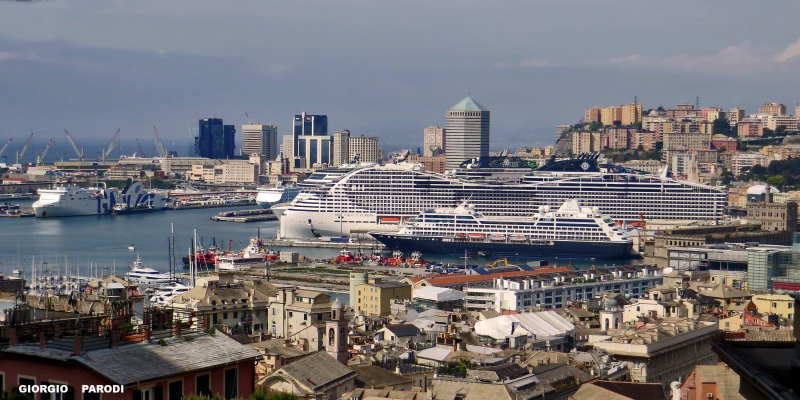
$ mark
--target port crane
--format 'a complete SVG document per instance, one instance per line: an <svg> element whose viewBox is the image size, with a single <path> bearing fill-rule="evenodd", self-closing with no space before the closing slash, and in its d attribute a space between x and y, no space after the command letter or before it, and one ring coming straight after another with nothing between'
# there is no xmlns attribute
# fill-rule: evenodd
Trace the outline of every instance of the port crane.
<svg viewBox="0 0 800 400"><path fill-rule="evenodd" d="M19 164L21 159L23 158L32 139L33 135L33 133L31 133L31 134L25 143L22 149L17 155L16 163Z"/></svg>
<svg viewBox="0 0 800 400"><path fill-rule="evenodd" d="M161 158L165 158L167 157L167 153L162 143L158 132L155 126L152 128L154 129L154 133L156 144L156 148Z"/></svg>
<svg viewBox="0 0 800 400"><path fill-rule="evenodd" d="M137 145L139 151L140 157L145 158L145 154L142 149L139 141L138 138L135 138Z"/></svg>
<svg viewBox="0 0 800 400"><path fill-rule="evenodd" d="M2 148L0 148L0 156L1 156L11 143L13 138L9 138L7 142L6 142Z"/></svg>
<svg viewBox="0 0 800 400"><path fill-rule="evenodd" d="M68 140L72 146L78 156L81 163L83 163L84 159L84 155L83 150L78 147L66 129L64 131Z"/></svg>
<svg viewBox="0 0 800 400"><path fill-rule="evenodd" d="M36 161L36 165L39 165L43 163L50 146L54 140L51 138L46 145L40 154L37 156Z"/></svg>
<svg viewBox="0 0 800 400"><path fill-rule="evenodd" d="M105 159L110 156L111 152L115 147L117 141L120 134L121 129L118 129L114 136L113 137L108 147L103 151L102 156L102 161L105 162Z"/></svg>

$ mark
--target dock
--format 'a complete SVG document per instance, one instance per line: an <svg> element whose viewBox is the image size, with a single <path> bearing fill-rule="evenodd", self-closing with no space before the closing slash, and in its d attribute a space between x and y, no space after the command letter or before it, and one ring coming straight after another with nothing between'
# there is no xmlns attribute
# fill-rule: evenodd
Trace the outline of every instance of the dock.
<svg viewBox="0 0 800 400"><path fill-rule="evenodd" d="M226 203L219 203L197 204L182 204L178 203L168 204L164 209L171 210L177 210L200 209L213 208L234 207L238 207L252 205L256 204L254 199L246 202Z"/></svg>
<svg viewBox="0 0 800 400"><path fill-rule="evenodd" d="M217 215L210 217L211 220L230 222L255 222L262 221L277 220L277 218L271 210L267 209L258 209L254 210L241 210L237 211L221 212Z"/></svg>
<svg viewBox="0 0 800 400"><path fill-rule="evenodd" d="M360 240L356 242L333 242L321 239L309 239L299 240L295 239L291 240L281 239L273 239L264 241L264 244L269 246L290 247L324 248L337 248L341 249L346 247L367 249L375 248L377 251L382 249L386 246L378 241L368 240Z"/></svg>

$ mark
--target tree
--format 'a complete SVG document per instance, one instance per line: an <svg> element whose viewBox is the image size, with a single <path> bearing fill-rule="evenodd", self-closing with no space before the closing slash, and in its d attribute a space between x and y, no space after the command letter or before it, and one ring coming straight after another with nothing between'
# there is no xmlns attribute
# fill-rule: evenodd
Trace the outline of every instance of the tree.
<svg viewBox="0 0 800 400"><path fill-rule="evenodd" d="M722 134L728 136L735 136L735 135L731 128L730 124L728 120L724 118L719 118L713 121L712 134Z"/></svg>
<svg viewBox="0 0 800 400"><path fill-rule="evenodd" d="M597 121L594 121L589 125L588 130L592 131L596 131L603 127L602 123Z"/></svg>
<svg viewBox="0 0 800 400"><path fill-rule="evenodd" d="M781 188L787 184L786 178L785 178L781 175L774 175L769 177L766 181L768 185L773 186L779 188Z"/></svg>
<svg viewBox="0 0 800 400"><path fill-rule="evenodd" d="M763 128L763 132L762 137L766 138L775 136L775 132L772 130L768 128Z"/></svg>
<svg viewBox="0 0 800 400"><path fill-rule="evenodd" d="M756 164L758 165L755 165L750 168L750 172L757 176L764 176L768 174L768 169L763 166Z"/></svg>

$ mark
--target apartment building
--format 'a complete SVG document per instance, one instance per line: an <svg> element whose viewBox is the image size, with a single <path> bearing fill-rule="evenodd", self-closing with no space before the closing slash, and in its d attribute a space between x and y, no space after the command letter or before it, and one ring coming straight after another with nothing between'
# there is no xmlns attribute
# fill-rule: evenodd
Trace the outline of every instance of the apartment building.
<svg viewBox="0 0 800 400"><path fill-rule="evenodd" d="M602 148L621 149L626 149L630 148L630 138L631 134L629 128L621 127L607 128L602 135Z"/></svg>
<svg viewBox="0 0 800 400"><path fill-rule="evenodd" d="M631 105L621 106L621 124L624 126L631 126L637 123L642 121L642 104L629 104Z"/></svg>
<svg viewBox="0 0 800 400"><path fill-rule="evenodd" d="M764 124L760 120L753 118L746 118L739 121L737 125L737 133L738 137L745 138L762 137L763 135Z"/></svg>
<svg viewBox="0 0 800 400"><path fill-rule="evenodd" d="M585 110L583 121L588 123L595 122L600 122L602 113L602 107L590 107Z"/></svg>
<svg viewBox="0 0 800 400"><path fill-rule="evenodd" d="M741 120L745 118L745 109L737 108L736 107L730 109L728 115L729 124L732 126L736 126Z"/></svg>
<svg viewBox="0 0 800 400"><path fill-rule="evenodd" d="M384 281L380 278L370 278L368 282L355 285L354 289L356 293L355 312L361 311L367 314L374 315L389 315L391 312L391 304L395 301L412 301L412 289L410 284L394 281Z"/></svg>
<svg viewBox="0 0 800 400"><path fill-rule="evenodd" d="M736 175L742 173L742 169L746 167L751 167L755 165L768 166L769 161L767 157L760 153L748 152L740 152L733 155L731 159L731 171Z"/></svg>
<svg viewBox="0 0 800 400"><path fill-rule="evenodd" d="M466 305L467 310L523 311L535 308L557 308L566 307L569 302L584 301L593 298L601 292L620 293L631 298L637 298L644 295L646 289L654 287L662 283L661 270L652 268L621 267L612 269L596 269L550 276L507 278L501 277L494 278L490 286L483 285L469 286L462 290L467 294Z"/></svg>
<svg viewBox="0 0 800 400"><path fill-rule="evenodd" d="M581 153L592 152L600 152L602 145L601 136L601 132L587 131L580 131L576 132L573 132L572 149L572 153L576 155Z"/></svg>
<svg viewBox="0 0 800 400"><path fill-rule="evenodd" d="M766 120L766 127L774 131L780 126L784 126L786 131L798 131L798 119L796 116L786 115L770 115Z"/></svg>
<svg viewBox="0 0 800 400"><path fill-rule="evenodd" d="M762 113L777 116L786 114L786 106L782 104L774 102L770 102L759 106L758 113Z"/></svg>
<svg viewBox="0 0 800 400"><path fill-rule="evenodd" d="M615 122L622 124L622 107L604 107L601 111L601 123L605 126L613 126Z"/></svg>

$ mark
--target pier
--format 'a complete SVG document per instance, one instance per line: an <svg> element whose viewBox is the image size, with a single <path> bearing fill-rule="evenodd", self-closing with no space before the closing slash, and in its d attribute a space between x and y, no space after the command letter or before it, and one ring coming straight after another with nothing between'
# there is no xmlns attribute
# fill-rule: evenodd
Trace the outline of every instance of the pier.
<svg viewBox="0 0 800 400"><path fill-rule="evenodd" d="M253 210L243 210L237 211L221 212L217 215L210 217L210 220L230 222L255 222L262 221L277 220L277 218L271 210L267 209L257 209Z"/></svg>

